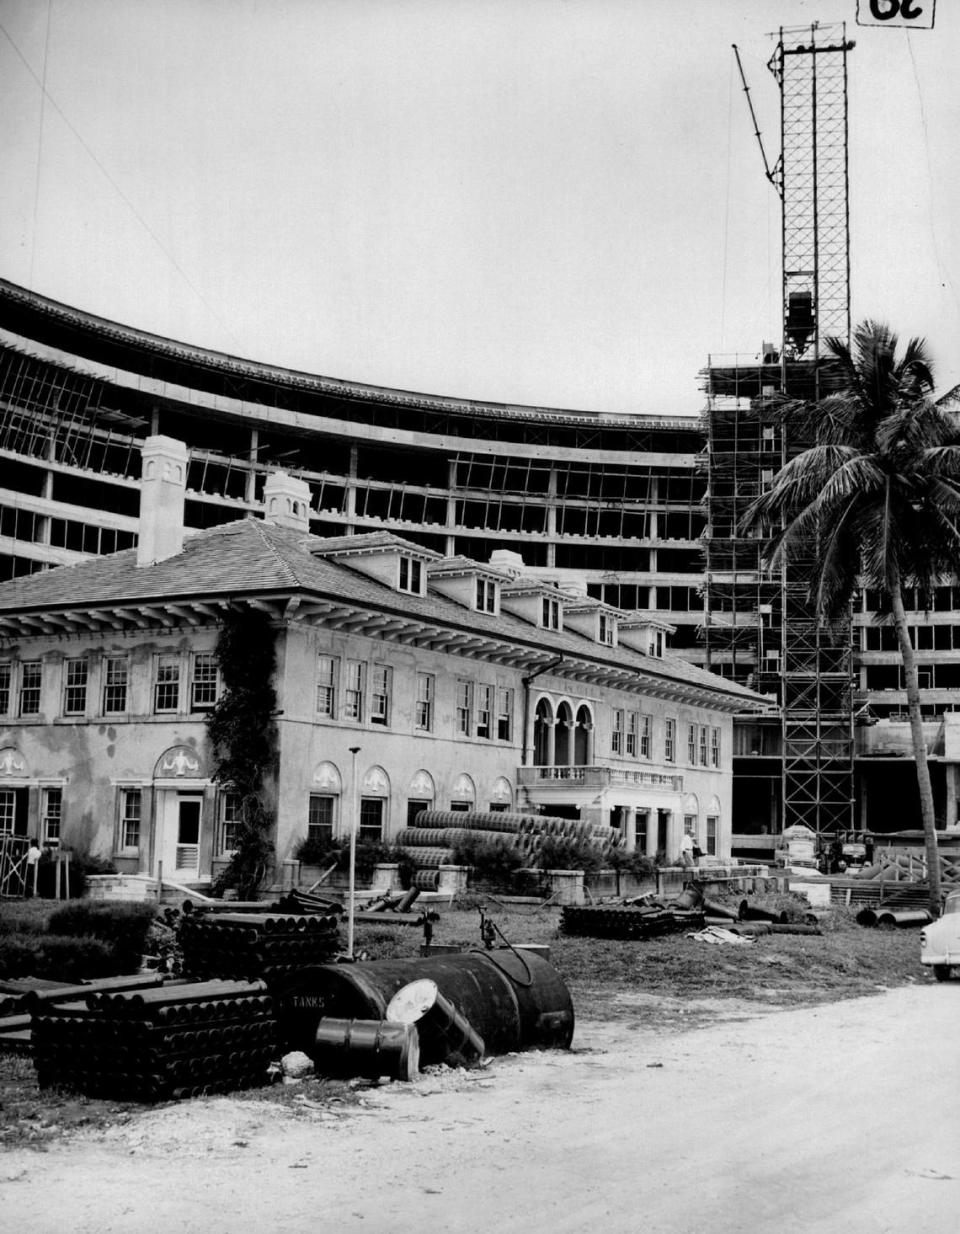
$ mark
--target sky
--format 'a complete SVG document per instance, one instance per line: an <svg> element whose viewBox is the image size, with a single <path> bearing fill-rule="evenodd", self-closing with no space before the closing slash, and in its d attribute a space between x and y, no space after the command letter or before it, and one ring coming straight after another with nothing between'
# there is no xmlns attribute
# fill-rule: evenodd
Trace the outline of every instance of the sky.
<svg viewBox="0 0 960 1234"><path fill-rule="evenodd" d="M856 47L849 55L852 312L926 339L936 361L938 390L960 383L960 86L960 4L939 0L933 30L857 27L857 0L129 0L0 0L0 276L88 312L199 346L337 378L457 397L614 413L697 414L703 405L697 374L712 354L753 353L780 336L780 202L767 180L730 45L738 44L770 162L779 154L779 94L767 66L779 27L845 20Z"/></svg>

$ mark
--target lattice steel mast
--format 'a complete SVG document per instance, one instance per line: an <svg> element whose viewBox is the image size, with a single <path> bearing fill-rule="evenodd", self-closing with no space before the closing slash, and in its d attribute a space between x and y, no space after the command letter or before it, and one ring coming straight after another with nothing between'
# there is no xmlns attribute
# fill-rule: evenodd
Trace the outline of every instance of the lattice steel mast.
<svg viewBox="0 0 960 1234"><path fill-rule="evenodd" d="M782 199L783 296L782 393L817 399L824 395L824 359L830 337L850 342L847 55L853 44L847 41L843 24L814 26L783 30L769 64L781 93L781 155L772 177ZM811 611L808 592L814 551L792 551L781 572L782 800L784 827L802 823L818 833L847 829L854 824L853 653L850 621L826 626ZM781 443L783 463L810 443L797 439L786 425ZM811 369L799 389L792 388L791 361L808 362Z"/></svg>

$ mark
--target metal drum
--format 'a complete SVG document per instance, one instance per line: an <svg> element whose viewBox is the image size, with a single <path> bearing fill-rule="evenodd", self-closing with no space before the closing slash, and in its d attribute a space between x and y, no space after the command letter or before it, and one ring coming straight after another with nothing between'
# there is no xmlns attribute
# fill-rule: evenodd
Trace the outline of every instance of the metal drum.
<svg viewBox="0 0 960 1234"><path fill-rule="evenodd" d="M360 1077L374 1079L384 1076L394 1079L409 1080L419 1072L419 1044L417 1027L413 1024L373 1020L350 1020L324 1016L317 1026L312 1054L319 1074L332 1077Z"/></svg>
<svg viewBox="0 0 960 1234"><path fill-rule="evenodd" d="M535 953L499 949L452 955L319 966L292 974L276 992L281 1031L288 1048L312 1054L318 1020L324 1016L346 1019L385 1020L389 1002L399 989L418 979L428 978L483 1039L488 1056L532 1048L570 1047L574 1029L574 1011L569 991L556 969ZM447 1061L450 1046L439 1024L420 1023L420 1053L422 1065Z"/></svg>

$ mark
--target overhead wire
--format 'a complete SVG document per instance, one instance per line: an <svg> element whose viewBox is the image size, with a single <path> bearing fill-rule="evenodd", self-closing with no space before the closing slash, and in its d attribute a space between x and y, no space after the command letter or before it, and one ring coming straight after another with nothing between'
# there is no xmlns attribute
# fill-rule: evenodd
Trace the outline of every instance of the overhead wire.
<svg viewBox="0 0 960 1234"><path fill-rule="evenodd" d="M39 122L38 131L36 168L34 191L33 213L30 256L29 275L31 286L33 285L35 273L36 241L37 237L42 164L43 160L43 143L45 123L45 113L47 93L46 83L50 30L51 0L47 0L42 72Z"/></svg>
<svg viewBox="0 0 960 1234"><path fill-rule="evenodd" d="M45 44L43 78L38 75L6 27L0 21L0 30L31 77L42 92L42 98L48 102L113 189L160 251L217 324L238 344L228 325L224 322L208 302L199 289L170 252L153 229L49 91L46 85L46 48ZM34 213L34 245L36 233L36 217L37 205L35 200ZM49 7L47 37L49 40ZM33 272L33 263L31 258L31 277ZM38 165L38 186L40 170Z"/></svg>

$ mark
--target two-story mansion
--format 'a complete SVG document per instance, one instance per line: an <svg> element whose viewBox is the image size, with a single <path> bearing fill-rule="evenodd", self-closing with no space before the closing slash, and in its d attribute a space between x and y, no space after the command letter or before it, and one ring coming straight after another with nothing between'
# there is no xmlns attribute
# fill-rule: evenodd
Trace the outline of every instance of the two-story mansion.
<svg viewBox="0 0 960 1234"><path fill-rule="evenodd" d="M304 836L343 835L355 823L363 837L392 837L422 808L539 810L619 826L629 847L675 856L684 826L694 829L705 852L727 856L731 831L732 715L768 705L755 693L670 655L667 627L652 617L624 613L557 579L527 576L518 554L500 551L484 564L459 555L448 557L384 531L323 539L308 533L309 489L300 481L276 472L264 489L263 514L184 535L187 448L177 440L155 435L144 444L138 547L7 582L0 590L0 834L18 834L110 858L120 869L194 881L208 878L230 854L237 795L213 779L205 718L221 690L215 647L225 611L248 606L268 614L276 637L276 857L288 859Z"/></svg>

